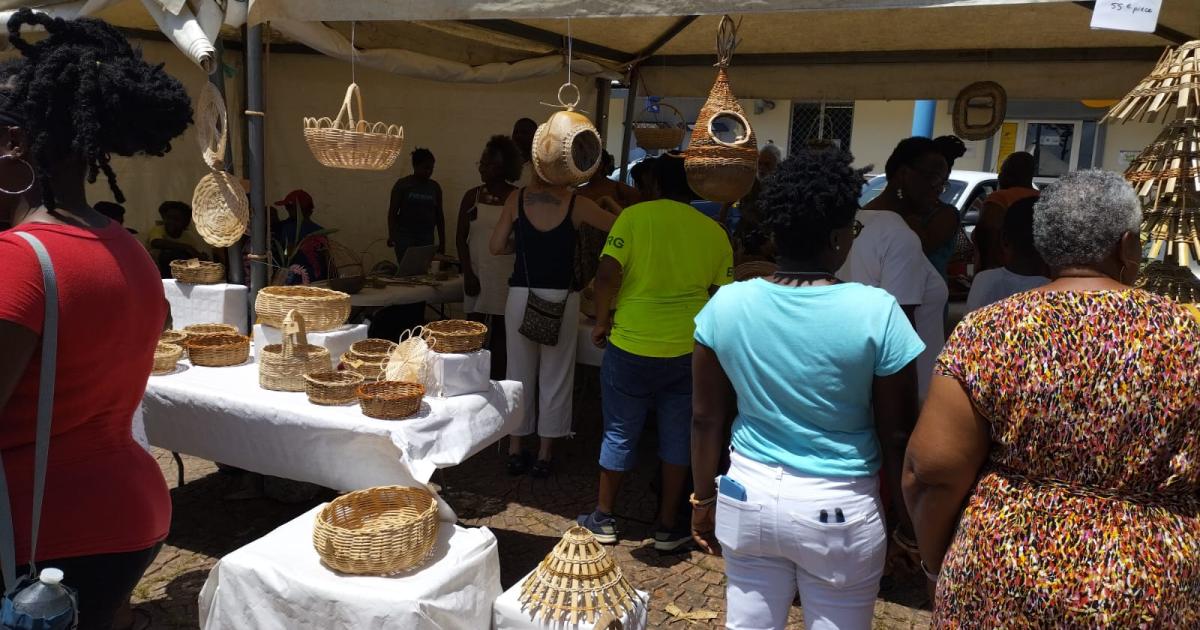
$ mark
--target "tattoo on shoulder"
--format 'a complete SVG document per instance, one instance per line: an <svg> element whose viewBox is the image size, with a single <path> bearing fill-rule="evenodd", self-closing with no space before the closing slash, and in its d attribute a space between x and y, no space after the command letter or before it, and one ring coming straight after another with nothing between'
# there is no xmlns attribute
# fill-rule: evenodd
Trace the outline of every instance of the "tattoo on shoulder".
<svg viewBox="0 0 1200 630"><path fill-rule="evenodd" d="M556 206L560 204L561 200L551 193L543 191L531 191L527 193L526 200L527 203L534 203L554 205Z"/></svg>

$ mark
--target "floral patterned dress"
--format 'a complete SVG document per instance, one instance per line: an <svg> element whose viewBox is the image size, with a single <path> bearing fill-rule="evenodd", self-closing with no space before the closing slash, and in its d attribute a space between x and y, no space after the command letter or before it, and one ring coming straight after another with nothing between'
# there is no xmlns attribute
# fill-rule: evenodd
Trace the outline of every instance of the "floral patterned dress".
<svg viewBox="0 0 1200 630"><path fill-rule="evenodd" d="M990 457L963 513L943 566L935 605L934 626L938 628L1200 628L1200 325L1189 311L1166 299L1140 290L1117 291L1024 293L971 314L956 330L938 359L938 373L957 379L991 427Z"/></svg>

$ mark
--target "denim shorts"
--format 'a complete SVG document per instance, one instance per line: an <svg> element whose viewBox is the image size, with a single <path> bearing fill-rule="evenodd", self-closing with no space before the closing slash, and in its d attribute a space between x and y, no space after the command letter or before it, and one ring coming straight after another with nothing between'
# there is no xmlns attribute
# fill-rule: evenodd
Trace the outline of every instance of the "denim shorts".
<svg viewBox="0 0 1200 630"><path fill-rule="evenodd" d="M690 440L692 413L692 358L690 354L671 358L644 357L626 352L610 344L605 353L601 368L602 400L604 431L599 462L604 469L615 471L629 471L634 465L637 445L649 414L653 410L656 414L659 438L659 457L665 463L682 466L690 466Z"/></svg>

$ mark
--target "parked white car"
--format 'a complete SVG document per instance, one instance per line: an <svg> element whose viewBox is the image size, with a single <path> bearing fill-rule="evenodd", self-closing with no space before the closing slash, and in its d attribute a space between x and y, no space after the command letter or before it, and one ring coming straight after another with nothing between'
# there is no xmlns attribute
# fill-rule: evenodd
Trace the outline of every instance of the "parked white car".
<svg viewBox="0 0 1200 630"><path fill-rule="evenodd" d="M964 229L969 235L977 223L986 197L997 190L999 186L997 174L988 172L953 170L950 175L946 191L941 196L942 201L957 208ZM887 182L886 175L879 175L870 179L864 188L860 197L860 207L868 203L882 192Z"/></svg>

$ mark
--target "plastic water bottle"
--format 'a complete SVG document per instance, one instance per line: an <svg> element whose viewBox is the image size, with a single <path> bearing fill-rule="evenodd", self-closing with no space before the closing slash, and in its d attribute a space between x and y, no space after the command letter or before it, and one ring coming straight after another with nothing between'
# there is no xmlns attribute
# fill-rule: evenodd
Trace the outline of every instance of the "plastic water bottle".
<svg viewBox="0 0 1200 630"><path fill-rule="evenodd" d="M60 569L46 568L40 572L39 581L32 584L17 593L13 599L14 610L39 620L49 620L60 618L53 626L47 626L45 630L68 630L74 627L74 615L66 614L74 607L74 600L69 590L61 584L64 574Z"/></svg>

